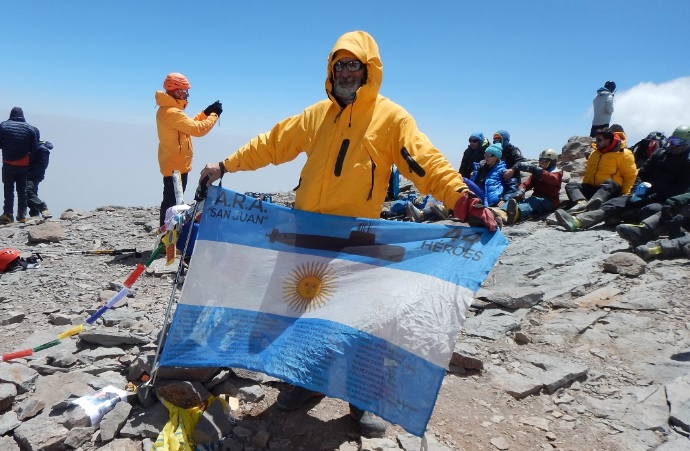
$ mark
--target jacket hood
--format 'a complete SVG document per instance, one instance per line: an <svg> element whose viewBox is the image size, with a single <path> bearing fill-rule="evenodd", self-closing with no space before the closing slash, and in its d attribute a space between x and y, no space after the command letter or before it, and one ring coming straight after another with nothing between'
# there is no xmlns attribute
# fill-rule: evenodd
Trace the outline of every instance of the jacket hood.
<svg viewBox="0 0 690 451"><path fill-rule="evenodd" d="M470 138L474 138L477 139L483 146L484 140L484 136L482 132L473 132L470 136Z"/></svg>
<svg viewBox="0 0 690 451"><path fill-rule="evenodd" d="M338 103L333 93L333 89L334 77L333 70L334 58L337 51L344 50L351 53L366 65L366 82L358 89L356 100L363 97L370 98L375 98L378 94L382 82L383 72L383 68L377 44L371 35L363 31L356 31L346 33L337 39L328 57L327 68L327 75L325 83L325 88L328 96L334 103Z"/></svg>
<svg viewBox="0 0 690 451"><path fill-rule="evenodd" d="M10 113L9 119L23 122L25 121L24 114L22 108L18 107L13 107Z"/></svg>
<svg viewBox="0 0 690 451"><path fill-rule="evenodd" d="M161 91L156 91L155 95L156 103L159 107L176 107L184 111L188 103L186 100L179 100L174 98L165 92Z"/></svg>
<svg viewBox="0 0 690 451"><path fill-rule="evenodd" d="M498 131L493 134L496 135L496 134L500 135L502 139L501 142L503 148L505 148L509 145L510 141L510 135L507 131L503 130Z"/></svg>

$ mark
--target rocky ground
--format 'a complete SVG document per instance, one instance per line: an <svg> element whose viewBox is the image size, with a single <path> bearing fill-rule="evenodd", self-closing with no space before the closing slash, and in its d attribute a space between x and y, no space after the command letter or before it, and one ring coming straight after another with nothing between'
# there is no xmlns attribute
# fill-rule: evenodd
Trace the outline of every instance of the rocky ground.
<svg viewBox="0 0 690 451"><path fill-rule="evenodd" d="M476 296L444 382L427 433L430 450L690 450L690 262L686 259L645 262L627 251L627 243L606 225L578 233L567 233L545 221L529 221L502 230L510 244ZM145 388L105 416L99 427L91 427L76 410L55 408L62 400L87 394L108 385L123 389L129 380L139 386L146 377L171 294L180 294L173 281L177 263L168 267L158 258L134 285L132 295L77 336L64 339L58 345L0 365L0 450L143 450L149 450L168 419L168 412ZM44 257L39 268L0 275L0 353L4 354L50 342L59 334L80 323L115 295L136 264L145 262L156 242L157 208L104 207L92 212L66 211L58 218L0 227L0 247L16 247L25 257L36 251ZM418 450L421 442L393 425L384 439L362 439L347 414L347 402L324 397L295 412L283 413L273 403L284 383L267 376L242 370L169 370L156 381L156 392L180 404L192 404L211 393L225 398L232 409L233 423L211 419L228 437L222 450ZM91 255L83 251L136 248L141 254ZM274 202L289 198L274 194Z"/></svg>

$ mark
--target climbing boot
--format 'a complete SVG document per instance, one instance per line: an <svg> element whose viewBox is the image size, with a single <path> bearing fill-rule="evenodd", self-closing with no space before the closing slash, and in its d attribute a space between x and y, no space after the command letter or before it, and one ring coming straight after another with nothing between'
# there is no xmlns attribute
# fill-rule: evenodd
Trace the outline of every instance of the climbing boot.
<svg viewBox="0 0 690 451"><path fill-rule="evenodd" d="M651 260L655 258L661 257L662 253L662 247L657 244L652 245L640 245L635 247L633 251L634 253L646 261Z"/></svg>
<svg viewBox="0 0 690 451"><path fill-rule="evenodd" d="M571 215L564 210L558 209L555 213L556 219L561 226L567 231L572 232L576 231L582 228L581 221L576 217Z"/></svg>
<svg viewBox="0 0 690 451"><path fill-rule="evenodd" d="M52 217L52 215L48 209L45 209L40 212L42 216L44 219L48 219Z"/></svg>
<svg viewBox="0 0 690 451"><path fill-rule="evenodd" d="M277 406L282 410L288 411L297 409L304 405L308 401L313 398L323 396L323 394L294 385L290 385L279 394L276 401Z"/></svg>
<svg viewBox="0 0 690 451"><path fill-rule="evenodd" d="M506 210L507 216L507 224L513 224L519 221L520 217L520 211L518 206L518 202L513 198L508 201Z"/></svg>
<svg viewBox="0 0 690 451"><path fill-rule="evenodd" d="M629 242L631 246L635 247L655 239L653 231L644 222L639 224L621 224L616 227L616 232L624 239Z"/></svg>
<svg viewBox="0 0 690 451"><path fill-rule="evenodd" d="M587 206L587 201L583 199L576 202L574 206L567 210L568 213L573 214L580 213L586 210Z"/></svg>
<svg viewBox="0 0 690 451"><path fill-rule="evenodd" d="M591 210L578 215L576 220L580 223L580 228L586 229L603 221L606 217L606 212L602 210Z"/></svg>
<svg viewBox="0 0 690 451"><path fill-rule="evenodd" d="M685 245L683 249L684 252L687 257L690 258L690 243L686 245Z"/></svg>
<svg viewBox="0 0 690 451"><path fill-rule="evenodd" d="M358 408L350 403L350 415L358 424L361 435L370 438L384 438L387 427L387 423L371 413Z"/></svg>
<svg viewBox="0 0 690 451"><path fill-rule="evenodd" d="M4 215L0 216L0 224L4 224L2 225L13 223L14 221L14 220L11 214L10 215L6 214L2 214Z"/></svg>
<svg viewBox="0 0 690 451"><path fill-rule="evenodd" d="M419 209L411 202L406 202L406 212L408 217L413 221L419 223L423 222L425 220L424 213Z"/></svg>
<svg viewBox="0 0 690 451"><path fill-rule="evenodd" d="M449 219L450 215L450 211L445 205L436 203L433 203L430 207L431 212L432 212L438 217L443 220Z"/></svg>

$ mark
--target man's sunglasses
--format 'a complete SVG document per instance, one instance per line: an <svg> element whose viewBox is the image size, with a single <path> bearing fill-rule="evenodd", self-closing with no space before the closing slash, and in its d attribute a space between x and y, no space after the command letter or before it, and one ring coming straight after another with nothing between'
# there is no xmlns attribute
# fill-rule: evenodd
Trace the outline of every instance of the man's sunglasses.
<svg viewBox="0 0 690 451"><path fill-rule="evenodd" d="M687 145L688 141L685 139L678 138L674 137L670 137L669 139L668 137L668 143L672 146L683 146Z"/></svg>
<svg viewBox="0 0 690 451"><path fill-rule="evenodd" d="M355 72L361 69L363 63L357 60L353 60L345 63L338 61L336 62L333 67L336 72L341 72L345 67L351 72Z"/></svg>
<svg viewBox="0 0 690 451"><path fill-rule="evenodd" d="M471 139L470 138L469 143L479 143L479 140L475 139Z"/></svg>

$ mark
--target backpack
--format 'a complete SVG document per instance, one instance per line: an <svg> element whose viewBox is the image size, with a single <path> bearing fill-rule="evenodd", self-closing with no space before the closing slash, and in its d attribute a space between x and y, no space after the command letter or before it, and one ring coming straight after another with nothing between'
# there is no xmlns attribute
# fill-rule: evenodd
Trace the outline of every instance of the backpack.
<svg viewBox="0 0 690 451"><path fill-rule="evenodd" d="M667 138L662 132L654 131L648 134L648 135L633 146L632 150L634 154L636 166L640 168L645 161L656 151L666 146L667 142Z"/></svg>

